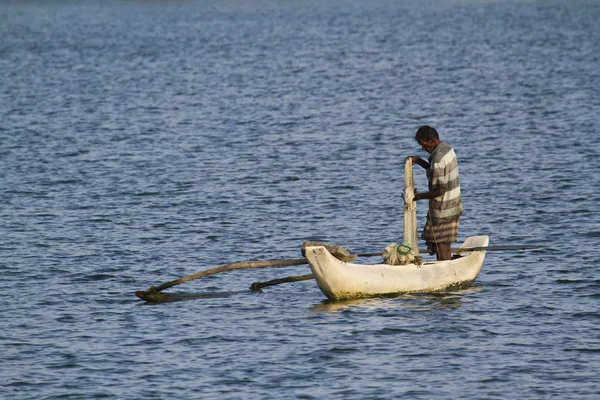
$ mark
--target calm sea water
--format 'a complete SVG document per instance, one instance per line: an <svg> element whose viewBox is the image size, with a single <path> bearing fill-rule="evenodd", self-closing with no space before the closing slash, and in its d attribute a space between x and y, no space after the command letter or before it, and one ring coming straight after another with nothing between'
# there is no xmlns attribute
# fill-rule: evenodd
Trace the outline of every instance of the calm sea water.
<svg viewBox="0 0 600 400"><path fill-rule="evenodd" d="M0 397L4 399L398 399L597 399L600 395L600 190L599 112L600 105L600 1L515 0L345 1L248 0L211 1L0 1L0 274L3 290L0 324ZM432 124L455 149L459 158L465 208L459 237L488 234L492 245L542 245L543 249L527 252L489 252L475 286L460 291L329 303L313 281L274 286L259 294L247 290L251 282L308 273L308 267L234 271L191 282L171 289L206 294L206 298L151 306L134 297L134 292L201 270L238 261L297 258L305 239L339 244L354 252L374 252L401 238L403 157L422 154L412 136L421 124ZM416 176L417 188L427 185L423 173ZM423 223L425 204L419 204L419 222Z"/></svg>

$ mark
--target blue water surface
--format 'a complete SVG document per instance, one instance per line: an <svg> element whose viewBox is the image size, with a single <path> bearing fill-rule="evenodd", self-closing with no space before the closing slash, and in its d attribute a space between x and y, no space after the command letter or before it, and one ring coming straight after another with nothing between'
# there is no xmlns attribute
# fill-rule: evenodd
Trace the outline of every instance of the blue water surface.
<svg viewBox="0 0 600 400"><path fill-rule="evenodd" d="M0 317L0 397L4 399L458 399L597 399L600 394L600 246L600 154L598 149L600 101L600 2L592 0L315 1L311 0L141 1L1 0L0 11L0 276L4 285ZM239 261L298 258L304 240L331 242L354 252L375 252L402 238L403 159L409 155L426 156L413 138L418 126L432 124L458 154L464 207L459 236L490 235L490 245L540 245L542 249L525 252L490 252L473 287L446 293L408 295L329 303L312 280L270 287L260 294L247 290L252 282L308 273L308 266L233 271L182 284L169 291L201 293L201 299L149 306L133 293L202 270ZM426 188L425 175L417 168L416 188ZM419 203L419 224L424 222L426 204Z"/></svg>

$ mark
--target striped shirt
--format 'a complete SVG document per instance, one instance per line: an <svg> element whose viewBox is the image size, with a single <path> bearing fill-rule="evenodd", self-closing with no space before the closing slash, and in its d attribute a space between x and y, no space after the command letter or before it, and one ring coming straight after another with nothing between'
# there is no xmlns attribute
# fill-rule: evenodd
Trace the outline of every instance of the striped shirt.
<svg viewBox="0 0 600 400"><path fill-rule="evenodd" d="M427 176L429 183L429 192L441 188L445 188L445 194L429 200L429 215L434 223L443 221L458 220L462 214L462 206L457 159L454 151L451 146L444 142L440 143L429 156L430 167L427 171Z"/></svg>

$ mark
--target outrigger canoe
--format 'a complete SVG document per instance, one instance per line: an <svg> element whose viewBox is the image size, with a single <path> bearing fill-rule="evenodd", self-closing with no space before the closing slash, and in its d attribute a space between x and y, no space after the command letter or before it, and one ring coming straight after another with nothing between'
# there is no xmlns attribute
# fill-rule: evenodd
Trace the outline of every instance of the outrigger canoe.
<svg viewBox="0 0 600 400"><path fill-rule="evenodd" d="M481 269L486 253L485 249L474 249L488 246L489 236L469 236L460 247L471 251L460 252L460 256L446 261L420 262L416 221L416 202L414 198L414 188L411 157L405 160L404 193L404 219L403 244L407 244L415 260L403 265L375 264L368 265L345 262L335 258L324 246L308 246L305 250L305 255L319 287L326 297L333 300L348 299L409 292L432 292L470 285L477 277Z"/></svg>
<svg viewBox="0 0 600 400"><path fill-rule="evenodd" d="M313 246L305 249L307 259L320 289L327 298L333 300L350 299L390 294L413 292L434 292L472 285L480 271L486 254L486 250L479 250L461 253L461 257L446 261L424 262L420 265L414 264L397 265L381 264L369 265L344 262L336 258L322 246ZM486 247L489 242L488 236L474 236L466 239L460 248Z"/></svg>

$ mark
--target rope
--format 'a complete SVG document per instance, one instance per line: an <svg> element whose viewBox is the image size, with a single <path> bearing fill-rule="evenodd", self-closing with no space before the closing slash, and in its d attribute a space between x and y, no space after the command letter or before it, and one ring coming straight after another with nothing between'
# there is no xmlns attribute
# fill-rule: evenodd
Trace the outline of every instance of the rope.
<svg viewBox="0 0 600 400"><path fill-rule="evenodd" d="M430 225L430 229L435 242L437 247L437 245L438 242L434 227L432 218L431 217L429 210L428 209L427 218L429 219Z"/></svg>
<svg viewBox="0 0 600 400"><path fill-rule="evenodd" d="M412 251L413 251L412 247L405 242L400 244L392 243L382 250L382 255L386 264L393 265L402 265L411 264L421 265L422 263L421 257L412 255Z"/></svg>

